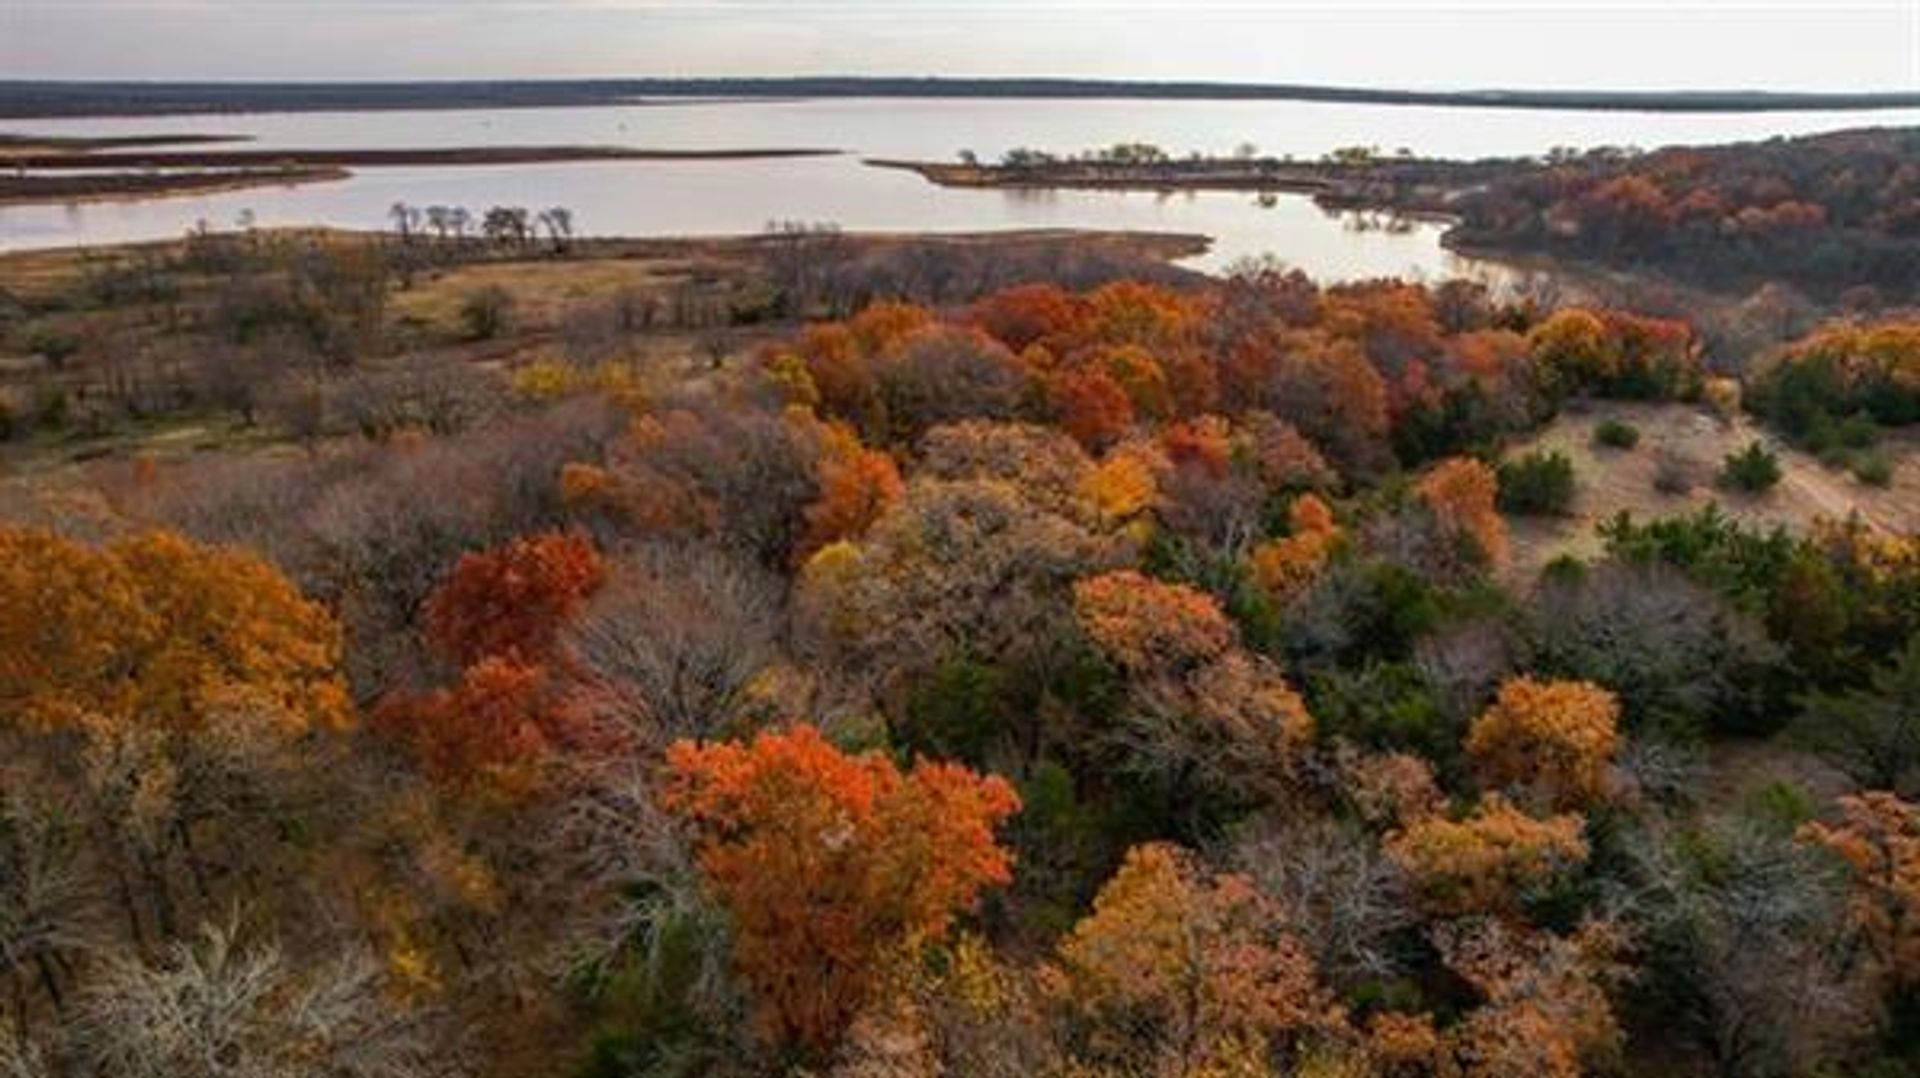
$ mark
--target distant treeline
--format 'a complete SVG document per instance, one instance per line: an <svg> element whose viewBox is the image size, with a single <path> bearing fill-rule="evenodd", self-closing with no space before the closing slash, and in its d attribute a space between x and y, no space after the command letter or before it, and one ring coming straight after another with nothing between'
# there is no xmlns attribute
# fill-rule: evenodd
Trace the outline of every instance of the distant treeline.
<svg viewBox="0 0 1920 1078"><path fill-rule="evenodd" d="M1290 100L1381 104L1648 111L1744 111L1907 108L1920 107L1920 92L1852 93L1533 91L1432 91L1188 81L1162 82L1034 78L994 79L874 77L795 77L787 78L656 78L514 81L276 83L0 81L0 118L277 111L504 108L612 104L636 97L870 97L1105 98L1222 100Z"/></svg>
<svg viewBox="0 0 1920 1078"><path fill-rule="evenodd" d="M1465 247L1570 256L1621 268L1652 267L1704 286L1750 289L1772 279L1824 296L1868 288L1902 303L1920 294L1920 128L1876 128L1714 147L1676 147L1643 154L1601 150L1497 172L1452 205L1460 221L1450 238Z"/></svg>

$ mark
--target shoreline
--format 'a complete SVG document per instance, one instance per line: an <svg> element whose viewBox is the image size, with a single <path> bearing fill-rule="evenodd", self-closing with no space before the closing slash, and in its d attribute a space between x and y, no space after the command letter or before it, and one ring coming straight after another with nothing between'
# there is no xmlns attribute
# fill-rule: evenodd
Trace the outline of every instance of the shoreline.
<svg viewBox="0 0 1920 1078"><path fill-rule="evenodd" d="M1036 245L1074 243L1097 247L1119 247L1172 264L1205 254L1215 241L1202 233L1110 229L1020 228L1004 230L922 231L846 231L831 235L852 245L878 248L918 243L954 246ZM723 233L646 236L575 237L562 259L622 259L703 253L752 254L793 243L792 236L764 233ZM178 248L187 240L185 236L161 239L0 249L0 269L9 263L79 256L129 256ZM389 230L294 225L261 227L250 233L236 229L218 229L214 235L386 241L402 243L398 234ZM481 238L447 241L425 238L416 241L430 247L440 243L463 244L484 250L497 250L504 261L552 257L539 248L498 248Z"/></svg>
<svg viewBox="0 0 1920 1078"><path fill-rule="evenodd" d="M1097 79L818 76L757 78L632 78L351 82L326 83L0 80L0 119L336 111L444 110L615 106L642 103L767 99L850 98L1281 101L1371 105L1658 113L1866 111L1920 108L1920 92L1770 92L1739 90L1672 91L1426 90L1269 83L1101 80Z"/></svg>
<svg viewBox="0 0 1920 1078"><path fill-rule="evenodd" d="M75 153L0 155L7 167L45 170L182 168L305 167L422 167L531 164L603 161L723 161L835 156L844 151L822 148L790 148L691 150L666 150L603 146L484 146L468 147L388 149L313 149Z"/></svg>
<svg viewBox="0 0 1920 1078"><path fill-rule="evenodd" d="M937 186L970 189L1040 190L1214 191L1308 196L1324 210L1386 213L1417 221L1458 222L1451 203L1463 192L1497 172L1520 166L1517 160L1492 158L1474 161L1418 158L1390 158L1352 162L1297 162L1268 159L1198 159L1139 162L1056 160L1017 166L867 158L861 162L868 167L910 172Z"/></svg>
<svg viewBox="0 0 1920 1078"><path fill-rule="evenodd" d="M1149 170L1125 166L1064 164L1027 169L881 158L863 158L861 163L869 167L915 173L938 187L988 189L1166 190L1215 190L1315 194L1332 190L1336 181L1301 169L1285 172L1268 171L1253 165L1195 169L1187 163Z"/></svg>

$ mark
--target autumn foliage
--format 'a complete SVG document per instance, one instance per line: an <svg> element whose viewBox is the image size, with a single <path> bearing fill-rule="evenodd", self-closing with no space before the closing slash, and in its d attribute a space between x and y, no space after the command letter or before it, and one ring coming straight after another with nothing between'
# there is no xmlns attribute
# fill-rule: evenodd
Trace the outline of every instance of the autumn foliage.
<svg viewBox="0 0 1920 1078"><path fill-rule="evenodd" d="M1835 824L1812 822L1800 829L1801 840L1837 854L1851 872L1848 916L1873 963L1874 971L1890 985L1910 990L1920 983L1920 808L1887 792L1869 792L1840 798L1841 819Z"/></svg>
<svg viewBox="0 0 1920 1078"><path fill-rule="evenodd" d="M953 765L921 761L905 772L879 753L848 755L831 746L812 726L800 725L785 733L763 733L749 743L675 744L668 753L663 803L693 828L699 866L734 924L734 963L753 993L761 1025L772 1039L818 1051L829 1048L864 1002L886 962L907 945L937 938L989 888L1009 882L1012 858L996 841L995 828L1017 810L1020 802L1007 782Z"/></svg>
<svg viewBox="0 0 1920 1078"><path fill-rule="evenodd" d="M283 575L256 556L236 550L203 546L169 533L150 533L94 547L31 529L0 527L0 712L36 723L62 725L89 722L168 728L197 727L216 711L235 711L296 728L345 726L350 716L346 688L337 668L343 648L340 627L327 611L305 599Z"/></svg>
<svg viewBox="0 0 1920 1078"><path fill-rule="evenodd" d="M1418 495L1433 514L1444 537L1465 545L1473 555L1494 563L1504 561L1507 551L1507 530L1497 509L1498 481L1495 472L1482 462L1466 458L1452 458L1435 466L1418 484Z"/></svg>
<svg viewBox="0 0 1920 1078"><path fill-rule="evenodd" d="M1526 790L1548 805L1560 809L1586 807L1607 795L1610 763L1619 743L1619 705L1613 694L1587 681L1542 681L1522 676L1503 683L1493 704L1473 722L1465 747L1483 784L1491 788Z"/></svg>
<svg viewBox="0 0 1920 1078"><path fill-rule="evenodd" d="M1340 537L1340 531L1327 504L1314 494L1303 494L1288 507L1289 535L1269 541L1254 549L1250 559L1254 579L1274 597L1284 600L1296 594L1315 577L1330 557Z"/></svg>
<svg viewBox="0 0 1920 1078"><path fill-rule="evenodd" d="M1263 1050L1340 1021L1339 1011L1320 984L1310 955L1290 925L1286 911L1260 894L1244 876L1207 873L1189 852L1162 842L1129 849L1122 866L1095 897L1092 912L1076 926L1059 947L1057 989L1062 1001L1094 1026L1090 1035L1116 1057L1159 1058L1176 1073L1202 1073L1212 1054L1247 1038Z"/></svg>
<svg viewBox="0 0 1920 1078"><path fill-rule="evenodd" d="M1086 632L1110 658L1127 669L1141 671L1184 668L1199 665L1218 657L1237 642L1236 630L1211 596L1180 585L1165 584L1129 569L1080 581L1074 588L1075 606Z"/></svg>
<svg viewBox="0 0 1920 1078"><path fill-rule="evenodd" d="M1449 967L1481 993L1484 1003L1447 1031L1442 1040L1441 1072L1481 1078L1580 1078L1608 1065L1621 1046L1621 1032L1607 989L1617 973L1618 932L1610 924L1590 923L1569 939L1496 921L1467 922L1440 928L1437 941Z"/></svg>
<svg viewBox="0 0 1920 1078"><path fill-rule="evenodd" d="M902 499L905 490L895 460L883 451L864 448L850 431L839 430L829 434L829 447L819 465L819 497L804 510L807 529L795 556L799 562L833 542L858 538L889 508Z"/></svg>
<svg viewBox="0 0 1920 1078"><path fill-rule="evenodd" d="M1512 913L1524 896L1541 891L1569 868L1584 862L1589 853L1580 816L1568 814L1539 819L1520 811L1499 794L1487 794L1468 817L1457 821L1438 816L1421 819L1388 836L1384 844L1385 852L1412 877L1426 901L1436 910L1447 914Z"/></svg>
<svg viewBox="0 0 1920 1078"><path fill-rule="evenodd" d="M506 794L526 793L538 783L540 763L553 751L586 745L592 738L579 702L569 697L568 689L541 666L526 664L512 653L487 656L463 670L457 685L415 696L397 694L373 710L374 726L407 746L428 776L453 785L485 784Z"/></svg>
<svg viewBox="0 0 1920 1078"><path fill-rule="evenodd" d="M517 539L500 548L463 556L447 579L429 598L422 611L427 639L449 659L466 666L496 655L536 663L552 659L560 630L578 613L587 598L604 583L606 570L591 541L579 534L549 533Z"/></svg>

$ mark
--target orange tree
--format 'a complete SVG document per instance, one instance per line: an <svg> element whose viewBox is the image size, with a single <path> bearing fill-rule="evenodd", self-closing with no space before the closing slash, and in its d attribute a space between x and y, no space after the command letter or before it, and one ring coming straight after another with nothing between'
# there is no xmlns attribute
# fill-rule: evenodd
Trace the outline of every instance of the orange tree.
<svg viewBox="0 0 1920 1078"><path fill-rule="evenodd" d="M351 713L339 667L343 639L337 621L322 607L305 599L279 571L250 553L196 544L172 533L156 532L90 547L43 531L0 527L0 715L51 725L88 721L149 724L175 729L199 726L217 708L241 709L295 727L345 725Z"/></svg>
<svg viewBox="0 0 1920 1078"><path fill-rule="evenodd" d="M1468 546L1477 557L1495 565L1505 560L1508 544L1506 525L1496 509L1498 482L1494 471L1484 463L1470 458L1456 457L1440 462L1420 480L1416 489L1421 500L1431 511L1443 534L1448 540Z"/></svg>
<svg viewBox="0 0 1920 1078"><path fill-rule="evenodd" d="M1383 849L1412 879L1425 902L1438 915L1457 916L1481 913L1513 914L1527 897L1553 884L1564 870L1585 862L1589 852L1582 818L1574 813L1539 820L1515 808L1498 794L1487 794L1469 817L1456 821L1439 816L1426 817L1386 836Z"/></svg>
<svg viewBox="0 0 1920 1078"><path fill-rule="evenodd" d="M994 829L1020 807L1012 786L996 776L983 777L956 765L921 760L905 773L882 753L844 754L811 727L800 725L785 733L763 733L749 744L679 742L668 752L662 804L692 827L698 865L734 925L734 965L753 994L762 1029L777 1043L817 1055L831 1049L872 991L888 960L909 946L944 935L956 915L971 906L986 888L1011 882L1011 855L997 843Z"/></svg>
<svg viewBox="0 0 1920 1078"><path fill-rule="evenodd" d="M1557 808L1581 808L1605 797L1611 759L1618 746L1619 705L1613 694L1587 681L1542 681L1520 676L1504 682L1493 704L1472 723L1465 746L1483 783L1491 787L1524 789Z"/></svg>
<svg viewBox="0 0 1920 1078"><path fill-rule="evenodd" d="M1802 841L1828 849L1845 862L1850 872L1849 921L1864 945L1875 974L1890 986L1910 993L1920 986L1920 807L1885 792L1869 792L1840 798L1841 819L1837 824L1809 823L1799 831Z"/></svg>

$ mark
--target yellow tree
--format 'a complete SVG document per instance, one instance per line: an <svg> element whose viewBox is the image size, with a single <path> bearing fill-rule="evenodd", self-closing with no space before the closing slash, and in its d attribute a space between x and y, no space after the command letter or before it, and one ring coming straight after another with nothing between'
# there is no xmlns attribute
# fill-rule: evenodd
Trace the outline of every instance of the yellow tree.
<svg viewBox="0 0 1920 1078"><path fill-rule="evenodd" d="M1162 842L1132 848L1117 873L1097 894L1092 911L1060 945L1057 967L1050 973L1055 991L1085 1030L1097 1054L1140 1062L1143 1054L1181 1074L1200 1073L1220 1053L1253 1042L1276 1047L1307 1031L1339 1024L1343 1017L1319 982L1310 955L1290 925L1286 912L1239 875L1207 874L1188 851Z"/></svg>
<svg viewBox="0 0 1920 1078"><path fill-rule="evenodd" d="M1483 785L1494 788L1523 790L1544 803L1560 809L1585 807L1606 796L1611 761L1619 743L1619 704L1612 693L1587 681L1543 681L1521 676L1504 682L1493 704L1471 725L1465 746Z"/></svg>

